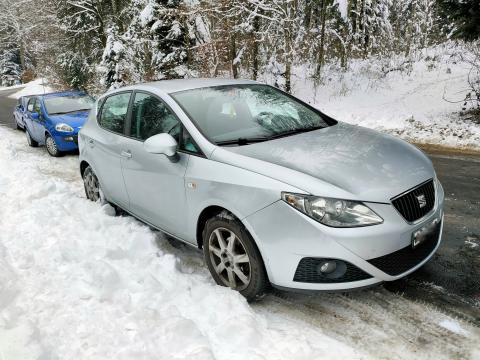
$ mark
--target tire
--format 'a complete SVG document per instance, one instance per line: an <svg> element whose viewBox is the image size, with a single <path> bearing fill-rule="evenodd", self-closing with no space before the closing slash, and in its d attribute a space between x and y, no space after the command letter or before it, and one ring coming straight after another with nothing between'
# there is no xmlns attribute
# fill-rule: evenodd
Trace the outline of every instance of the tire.
<svg viewBox="0 0 480 360"><path fill-rule="evenodd" d="M14 121L16 126L16 130L24 130L19 124L16 118L14 116Z"/></svg>
<svg viewBox="0 0 480 360"><path fill-rule="evenodd" d="M99 202L102 204L108 203L105 199L99 183L98 179L91 166L87 166L83 174L83 179L85 192L88 199L94 202Z"/></svg>
<svg viewBox="0 0 480 360"><path fill-rule="evenodd" d="M229 287L240 292L249 302L257 300L263 296L268 285L268 279L262 258L258 249L254 241L242 223L230 214L226 216L221 214L212 218L207 221L203 232L203 248L205 261L210 272L217 284ZM223 238L223 246L219 238L219 233L222 240ZM229 245L233 239L233 244Z"/></svg>
<svg viewBox="0 0 480 360"><path fill-rule="evenodd" d="M55 141L48 133L45 138L45 144L47 151L51 156L55 157L59 157L63 155L63 153L59 150Z"/></svg>
<svg viewBox="0 0 480 360"><path fill-rule="evenodd" d="M27 140L27 141L30 147L38 147L38 142L33 139L30 134L27 128L25 132Z"/></svg>

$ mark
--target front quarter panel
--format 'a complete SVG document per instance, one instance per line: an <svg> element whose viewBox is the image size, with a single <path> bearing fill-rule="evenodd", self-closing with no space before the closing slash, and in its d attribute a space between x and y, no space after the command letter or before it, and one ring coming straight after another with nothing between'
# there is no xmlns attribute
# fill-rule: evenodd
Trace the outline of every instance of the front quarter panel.
<svg viewBox="0 0 480 360"><path fill-rule="evenodd" d="M243 169L197 156L191 156L185 177L188 207L189 229L189 242L196 243L196 227L199 216L204 209L210 206L220 206L231 212L240 219L244 218L279 200L283 191L303 193L303 191L274 179Z"/></svg>

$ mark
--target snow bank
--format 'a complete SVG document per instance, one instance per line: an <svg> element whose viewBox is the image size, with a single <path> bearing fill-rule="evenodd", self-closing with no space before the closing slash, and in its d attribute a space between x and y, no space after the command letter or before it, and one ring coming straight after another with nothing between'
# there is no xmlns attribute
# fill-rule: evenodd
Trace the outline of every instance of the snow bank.
<svg viewBox="0 0 480 360"><path fill-rule="evenodd" d="M54 90L53 89L45 85L46 84L45 80L39 79L37 79L22 85L16 86L23 88L8 97L17 99L23 96L36 95L40 95L46 93L52 92ZM12 87L8 89L11 89L15 87Z"/></svg>
<svg viewBox="0 0 480 360"><path fill-rule="evenodd" d="M351 62L348 71L344 72L336 66L325 68L322 83L316 86L308 75L311 71L303 67L296 68L292 91L298 96L338 120L375 129L399 136L411 142L437 144L451 147L480 149L480 124L470 120L461 119L459 113L462 103L457 103L464 98L468 86L467 79L470 67L458 60L458 55L469 50L448 42L447 44L426 49L414 60L402 57L392 58L388 61L374 60L360 60Z"/></svg>
<svg viewBox="0 0 480 360"><path fill-rule="evenodd" d="M77 156L52 159L41 149L28 148L22 135L0 126L0 195L2 202L0 209L0 358L11 359L57 358L64 359L257 359L360 358L359 352L340 342L323 334L322 330L303 323L272 328L264 316L256 314L238 293L214 284L203 265L201 257L194 255L183 261L174 254L175 250L162 236L130 217L114 217L109 206L101 206L86 200L77 170ZM182 247L181 255L197 251Z"/></svg>

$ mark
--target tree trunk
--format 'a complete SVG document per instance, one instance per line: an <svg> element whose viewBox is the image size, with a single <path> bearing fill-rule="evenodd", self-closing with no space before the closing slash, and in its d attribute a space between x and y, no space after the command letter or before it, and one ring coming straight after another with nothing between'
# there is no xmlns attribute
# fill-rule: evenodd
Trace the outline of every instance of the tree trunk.
<svg viewBox="0 0 480 360"><path fill-rule="evenodd" d="M322 0L321 5L320 19L321 23L320 42L320 47L317 62L316 77L320 77L322 68L324 63L324 57L325 49L324 51L325 37L326 15L326 0Z"/></svg>
<svg viewBox="0 0 480 360"><path fill-rule="evenodd" d="M232 33L230 37L230 54L231 70L233 78L236 79L238 76L238 70L236 62L235 64L236 52L236 38L234 33Z"/></svg>
<svg viewBox="0 0 480 360"><path fill-rule="evenodd" d="M253 47L253 80L257 80L258 76L259 66L259 45L257 37L260 30L260 17L256 16L253 21L253 42L254 40Z"/></svg>
<svg viewBox="0 0 480 360"><path fill-rule="evenodd" d="M287 19L287 25L284 31L285 31L284 39L285 43L285 71L284 75L285 81L285 91L289 93L291 92L291 79L292 53L292 31L293 11L290 7L288 2L285 2L284 8Z"/></svg>

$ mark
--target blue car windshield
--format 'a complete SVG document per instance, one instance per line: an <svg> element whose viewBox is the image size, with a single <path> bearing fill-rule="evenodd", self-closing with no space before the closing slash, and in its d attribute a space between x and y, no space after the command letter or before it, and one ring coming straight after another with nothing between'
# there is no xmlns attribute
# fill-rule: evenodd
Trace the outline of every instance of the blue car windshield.
<svg viewBox="0 0 480 360"><path fill-rule="evenodd" d="M250 143L270 140L276 138L327 127L333 124L332 120L306 104L270 86L258 84L244 84L209 87L182 91L170 94L184 110L199 129L211 141L219 145L246 145Z"/></svg>
<svg viewBox="0 0 480 360"><path fill-rule="evenodd" d="M46 110L49 115L55 115L81 111L88 111L93 107L94 103L94 99L87 95L76 95L72 96L68 96L50 97L44 98L44 102Z"/></svg>

